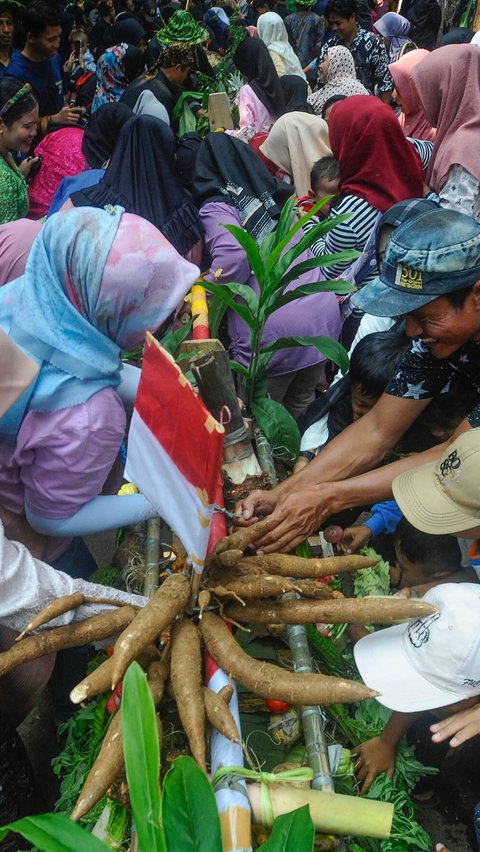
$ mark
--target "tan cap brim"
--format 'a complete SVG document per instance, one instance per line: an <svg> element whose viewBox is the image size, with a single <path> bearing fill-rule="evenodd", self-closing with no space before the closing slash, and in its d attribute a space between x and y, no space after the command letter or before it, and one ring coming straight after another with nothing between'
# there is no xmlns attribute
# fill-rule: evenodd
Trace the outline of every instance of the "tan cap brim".
<svg viewBox="0 0 480 852"><path fill-rule="evenodd" d="M467 514L459 510L453 502L446 497L434 474L439 462L435 461L407 471L395 478L392 484L393 494L402 512L410 523L418 529L426 533L438 535L458 533L479 525L480 521L480 504L477 514Z"/></svg>

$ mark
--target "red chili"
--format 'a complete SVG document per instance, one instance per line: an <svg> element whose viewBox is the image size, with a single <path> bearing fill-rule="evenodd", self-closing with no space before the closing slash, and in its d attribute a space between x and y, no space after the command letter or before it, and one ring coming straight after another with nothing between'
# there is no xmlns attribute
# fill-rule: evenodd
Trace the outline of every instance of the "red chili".
<svg viewBox="0 0 480 852"><path fill-rule="evenodd" d="M122 681L117 684L108 701L106 707L106 711L111 715L116 712L120 704L123 688L123 683Z"/></svg>

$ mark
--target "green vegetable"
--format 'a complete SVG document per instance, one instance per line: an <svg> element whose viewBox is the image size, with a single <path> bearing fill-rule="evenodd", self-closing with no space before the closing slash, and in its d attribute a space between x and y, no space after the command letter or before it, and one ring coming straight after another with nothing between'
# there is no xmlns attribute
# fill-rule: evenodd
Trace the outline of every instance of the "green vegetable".
<svg viewBox="0 0 480 852"><path fill-rule="evenodd" d="M361 550L361 554L367 556L379 559L375 567L359 570L354 583L354 590L355 596L359 597L380 595L384 596L390 594L390 567L388 562L384 561L382 557L375 552L373 548L366 547Z"/></svg>
<svg viewBox="0 0 480 852"><path fill-rule="evenodd" d="M346 676L345 666L342 655L338 648L331 639L324 635L312 624L306 626L307 637L319 661L322 673L342 677Z"/></svg>

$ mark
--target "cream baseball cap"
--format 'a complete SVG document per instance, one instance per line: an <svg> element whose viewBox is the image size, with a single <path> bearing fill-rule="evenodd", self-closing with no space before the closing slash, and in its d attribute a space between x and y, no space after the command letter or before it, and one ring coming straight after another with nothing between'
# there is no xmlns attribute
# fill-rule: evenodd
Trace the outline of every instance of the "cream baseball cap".
<svg viewBox="0 0 480 852"><path fill-rule="evenodd" d="M401 712L416 712L447 706L480 693L480 585L471 583L448 583L429 590L422 600L438 607L437 613L377 631L361 639L354 647L355 660L361 676L367 686L379 692L378 701L393 710Z"/></svg>
<svg viewBox="0 0 480 852"><path fill-rule="evenodd" d="M394 479L392 486L393 494L402 512L413 526L426 533L435 534L447 534L458 533L480 524L480 427L463 434L448 446L439 460L405 472Z"/></svg>

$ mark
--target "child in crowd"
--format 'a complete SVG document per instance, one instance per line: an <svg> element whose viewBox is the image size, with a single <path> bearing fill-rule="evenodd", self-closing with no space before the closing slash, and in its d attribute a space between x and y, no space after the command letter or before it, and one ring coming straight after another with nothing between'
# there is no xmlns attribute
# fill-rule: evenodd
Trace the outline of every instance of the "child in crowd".
<svg viewBox="0 0 480 852"><path fill-rule="evenodd" d="M295 472L302 469L318 452L323 446L351 423L361 417L374 406L394 374L408 344L408 339L402 331L392 329L385 332L379 332L366 335L357 345L351 355L349 373L337 382L310 405L297 421L302 435L300 455L294 467Z"/></svg>
<svg viewBox="0 0 480 852"><path fill-rule="evenodd" d="M336 196L338 190L339 178L339 173L338 164L333 155L328 155L317 160L312 167L310 175L310 183L311 189L308 195L298 199L299 207L303 215L310 211L313 205L327 196ZM323 206L317 213L317 221L328 216L334 198ZM312 225L316 223L313 219Z"/></svg>
<svg viewBox="0 0 480 852"><path fill-rule="evenodd" d="M366 793L377 775L385 770L391 779L395 769L395 754L399 742L410 726L428 711L433 711L434 716L441 719L479 704L480 684L480 638L478 627L480 612L480 588L478 584L462 583L455 584L447 583L431 589L424 597L424 602L433 604L438 611L430 615L369 634L355 645L354 654L359 671L364 681L379 692L378 701L394 711L381 734L356 747L353 751L357 756L356 773L362 783L361 794Z"/></svg>
<svg viewBox="0 0 480 852"><path fill-rule="evenodd" d="M71 54L64 64L63 68L67 75L71 75L72 71L79 67L85 71L95 72L96 66L93 55L89 49L87 33L82 30L73 29L70 35Z"/></svg>

